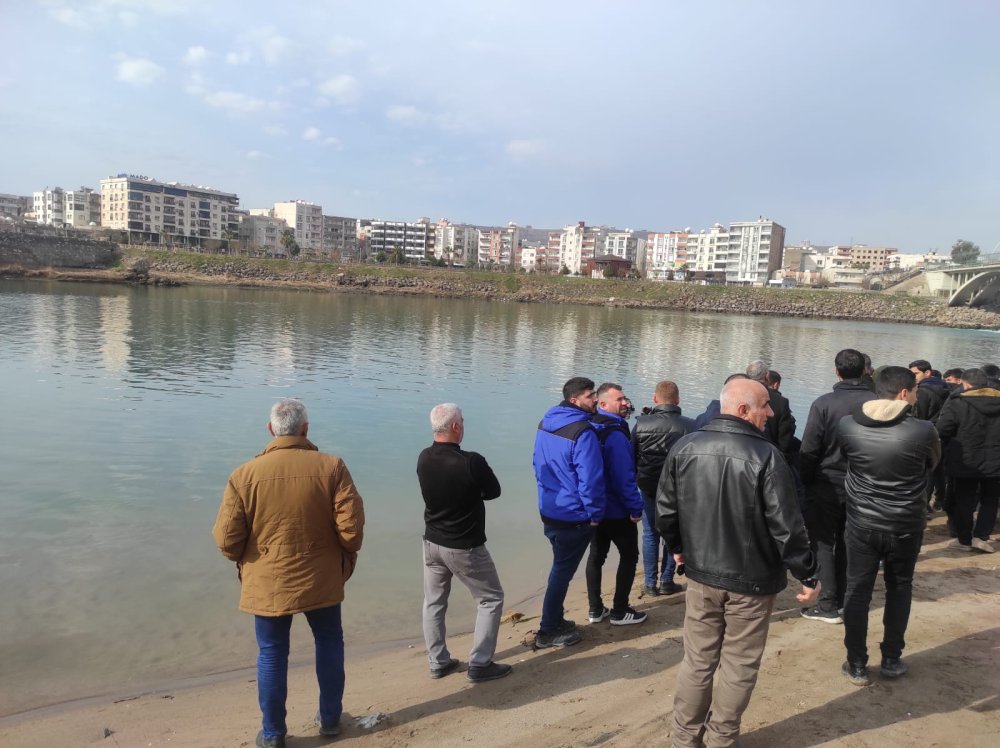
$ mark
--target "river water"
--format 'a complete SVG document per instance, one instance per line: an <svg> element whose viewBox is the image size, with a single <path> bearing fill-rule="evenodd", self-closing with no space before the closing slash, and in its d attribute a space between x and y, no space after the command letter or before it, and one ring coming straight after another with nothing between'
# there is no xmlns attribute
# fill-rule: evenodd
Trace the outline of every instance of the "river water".
<svg viewBox="0 0 1000 748"><path fill-rule="evenodd" d="M0 715L83 696L143 688L174 679L250 667L256 654L251 617L238 612L236 570L215 549L210 532L228 473L267 444L266 419L276 398L300 396L310 409L310 437L320 448L344 457L366 502L366 540L344 607L347 647L420 636L422 505L414 473L416 454L430 442L427 412L438 401L455 401L465 409L466 447L485 454L503 485L503 496L488 507L488 540L512 608L544 587L549 555L537 513L530 454L537 422L570 375L618 381L637 405L647 404L656 381L666 377L679 382L684 413L696 416L717 393L725 376L760 357L780 371L801 432L810 401L832 385L834 352L849 345L871 353L876 365L926 358L941 369L1000 360L997 333L883 324L698 314L560 305L519 305L469 301L190 287L171 289L0 280L0 370L4 419L0 440ZM466 591L456 586L449 622L453 630L468 629L474 616ZM296 622L293 655L310 651L307 628Z"/></svg>

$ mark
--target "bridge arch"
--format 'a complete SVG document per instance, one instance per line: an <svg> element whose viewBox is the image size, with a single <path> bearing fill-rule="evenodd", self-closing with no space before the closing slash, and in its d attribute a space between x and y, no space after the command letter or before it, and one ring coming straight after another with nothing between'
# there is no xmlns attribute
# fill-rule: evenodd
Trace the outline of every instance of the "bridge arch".
<svg viewBox="0 0 1000 748"><path fill-rule="evenodd" d="M954 292L949 301L949 306L955 307L968 305L974 307L978 307L988 303L996 304L1000 303L1000 269L991 269L980 272L965 282Z"/></svg>

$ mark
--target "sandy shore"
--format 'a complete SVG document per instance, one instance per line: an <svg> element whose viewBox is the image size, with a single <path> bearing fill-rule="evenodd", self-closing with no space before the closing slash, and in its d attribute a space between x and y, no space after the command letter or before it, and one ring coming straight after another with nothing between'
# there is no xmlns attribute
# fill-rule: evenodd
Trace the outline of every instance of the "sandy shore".
<svg viewBox="0 0 1000 748"><path fill-rule="evenodd" d="M437 681L429 679L422 644L397 643L363 660L349 655L342 736L335 741L318 737L314 724L316 689L312 668L301 665L290 672L289 748L340 744L362 746L597 746L668 745L672 696L681 651L682 597L632 599L650 618L643 626L586 625L581 571L568 598L569 616L582 623L583 644L566 649L533 652L523 645L538 622L533 616L503 626L496 660L513 663L516 671L504 680L473 686L459 673ZM964 554L944 548L948 541L940 516L930 524L918 567L906 655L912 671L897 683L879 679L866 689L853 688L838 672L843 659L842 628L802 619L790 589L778 598L759 682L743 723L744 746L997 746L1000 740L1000 555ZM0 719L0 746L252 746L259 722L253 670L246 670L197 685L119 699L95 699ZM868 638L876 661L881 622L882 582L878 582ZM357 727L355 718L377 712L390 716L374 730ZM471 638L466 635L451 638L453 654L465 660ZM455 588L452 606L472 606L463 588Z"/></svg>

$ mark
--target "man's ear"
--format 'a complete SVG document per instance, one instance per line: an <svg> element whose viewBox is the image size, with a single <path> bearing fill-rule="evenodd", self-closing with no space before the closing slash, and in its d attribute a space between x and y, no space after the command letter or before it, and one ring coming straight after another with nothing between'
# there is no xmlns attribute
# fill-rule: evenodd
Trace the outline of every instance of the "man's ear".
<svg viewBox="0 0 1000 748"><path fill-rule="evenodd" d="M267 430L273 438L274 434L272 426L270 422L271 421L268 421L267 426Z"/></svg>

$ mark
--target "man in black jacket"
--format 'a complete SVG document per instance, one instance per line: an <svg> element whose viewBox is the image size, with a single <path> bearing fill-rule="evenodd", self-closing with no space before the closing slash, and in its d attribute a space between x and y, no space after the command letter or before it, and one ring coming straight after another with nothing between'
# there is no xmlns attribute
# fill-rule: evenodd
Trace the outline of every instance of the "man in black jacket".
<svg viewBox="0 0 1000 748"><path fill-rule="evenodd" d="M839 381L832 390L816 399L811 406L804 431L800 456L802 478L806 486L806 520L811 539L815 544L822 590L817 606L802 609L802 617L833 624L841 624L845 584L846 552L844 545L844 532L846 517L846 495L844 489L846 462L839 443L837 427L841 418L853 412L863 403L877 398L862 379L865 371L865 356L855 349L844 349L837 353L834 363Z"/></svg>
<svg viewBox="0 0 1000 748"><path fill-rule="evenodd" d="M961 376L963 392L947 401L939 414L936 427L944 445L944 460L948 474L952 478L954 494L949 511L957 536L948 547L964 551L977 550L991 554L996 550L988 541L996 522L1000 492L1000 390L990 386L987 376L980 369L966 369ZM977 503L981 505L974 525L973 517Z"/></svg>
<svg viewBox="0 0 1000 748"><path fill-rule="evenodd" d="M660 555L661 537L655 526L655 501L656 491L664 462L670 449L677 440L694 429L694 421L682 415L678 385L665 379L657 384L653 396L654 406L638 418L632 433L632 441L636 467L637 482L644 501L643 538L644 593L649 595L672 594L679 592L684 588L674 582L675 564L670 547L664 547L661 566Z"/></svg>
<svg viewBox="0 0 1000 748"><path fill-rule="evenodd" d="M796 598L806 604L814 602L818 593L814 559L797 505L792 472L777 448L762 433L771 411L767 389L761 383L739 378L726 385L720 398L721 414L703 428L680 439L669 452L657 491L657 525L679 564L685 564L688 577L684 631L684 652L674 699L672 741L676 746L737 745L742 714L749 702L757 678L775 597L787 584L786 568L804 584ZM713 692L713 676L719 677Z"/></svg>
<svg viewBox="0 0 1000 748"><path fill-rule="evenodd" d="M791 412L789 401L778 391L767 387L768 363L758 360L750 363L746 369L746 375L749 379L759 382L766 387L768 391L770 406L773 414L768 417L764 431L765 435L777 446L793 468L797 467L798 461L797 451L799 446L795 438L796 421Z"/></svg>
<svg viewBox="0 0 1000 748"><path fill-rule="evenodd" d="M452 577L457 577L469 590L479 607L467 676L472 683L492 680L509 675L512 666L493 662L503 607L503 592L494 563L485 545L485 501L500 497L501 488L495 474L481 454L463 451L459 446L464 436L464 420L457 404L445 403L433 407L430 416L434 443L422 451L417 461L417 473L425 505L423 629L432 678L440 678L454 671L460 663L450 656L446 642L445 620Z"/></svg>
<svg viewBox="0 0 1000 748"><path fill-rule="evenodd" d="M910 414L916 399L915 374L899 366L886 367L876 380L878 399L864 403L853 415L843 417L838 425L839 439L848 465L844 483L847 496L846 546L847 550L847 584L844 606L846 660L841 670L853 684L861 686L869 684L867 642L869 606L880 563L883 567L886 591L880 673L887 678L901 677L909 669L901 659L911 604L913 574L925 527L925 505L933 470L941 455L940 441L933 425Z"/></svg>

